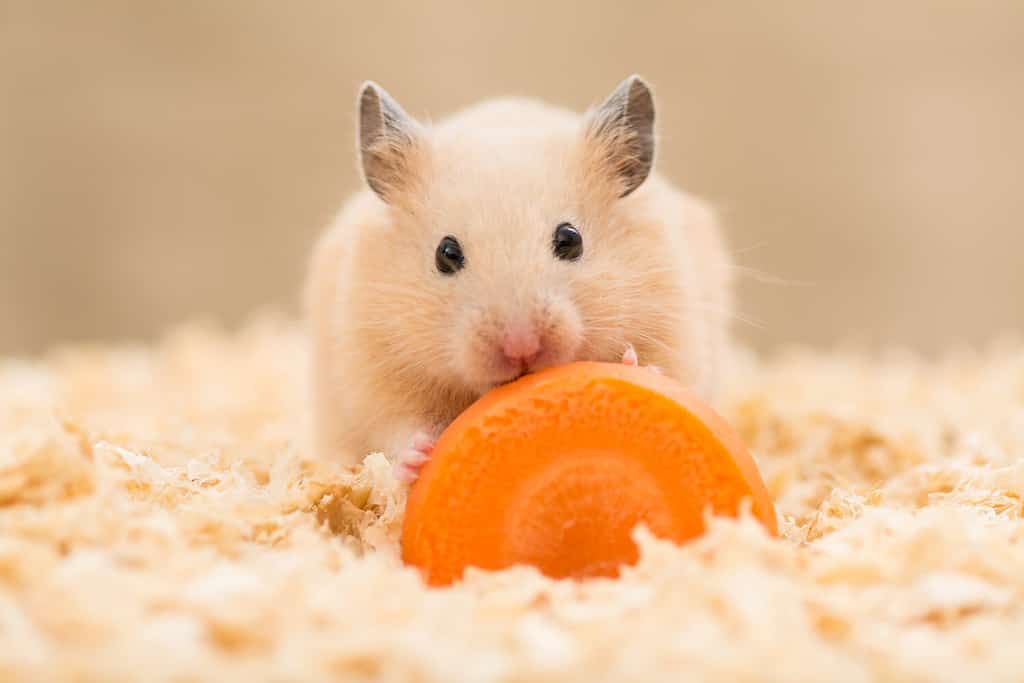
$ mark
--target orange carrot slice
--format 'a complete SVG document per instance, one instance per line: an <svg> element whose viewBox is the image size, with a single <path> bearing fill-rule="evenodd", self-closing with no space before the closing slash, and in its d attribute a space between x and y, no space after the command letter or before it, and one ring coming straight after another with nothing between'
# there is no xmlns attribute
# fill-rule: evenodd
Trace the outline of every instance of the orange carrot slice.
<svg viewBox="0 0 1024 683"><path fill-rule="evenodd" d="M538 372L489 392L459 416L439 438L431 459L409 493L402 538L403 561L420 568L430 585L445 585L459 579L468 566L497 570L525 562L554 578L617 576L621 566L639 559L631 531L642 521L654 535L682 543L703 533L705 509L720 515L737 515L742 500L749 498L753 515L774 535L777 530L774 506L751 456L724 420L674 381L647 369L607 363L579 362Z"/></svg>

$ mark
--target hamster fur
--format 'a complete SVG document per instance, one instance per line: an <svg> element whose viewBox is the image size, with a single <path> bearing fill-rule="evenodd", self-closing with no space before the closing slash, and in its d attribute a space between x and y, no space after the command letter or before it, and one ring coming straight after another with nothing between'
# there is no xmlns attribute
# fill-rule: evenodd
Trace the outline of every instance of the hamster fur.
<svg viewBox="0 0 1024 683"><path fill-rule="evenodd" d="M366 189L353 196L315 246L305 293L312 341L314 447L321 456L353 464L370 452L381 451L414 474L442 429L482 393L527 371L576 360L619 361L630 344L639 358L711 400L717 382L731 315L731 266L714 216L706 205L672 187L652 169L655 140L653 97L646 83L634 75L623 82L604 103L582 115L527 99L497 99L473 106L431 127L415 121L380 87L368 82L361 90L359 140ZM553 233L563 222L575 227L582 239L582 253L576 261L558 258L553 250ZM449 275L438 270L436 251L445 236L454 237L463 251L464 267Z"/></svg>

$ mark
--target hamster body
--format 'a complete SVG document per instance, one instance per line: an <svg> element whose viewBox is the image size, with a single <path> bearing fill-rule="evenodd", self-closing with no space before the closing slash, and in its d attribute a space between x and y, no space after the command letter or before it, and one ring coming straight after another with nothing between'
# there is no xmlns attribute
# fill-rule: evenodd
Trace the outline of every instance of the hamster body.
<svg viewBox="0 0 1024 683"><path fill-rule="evenodd" d="M431 128L418 123L379 87L369 82L361 91L359 143L366 188L351 199L315 246L305 295L312 341L314 445L320 455L353 464L369 452L382 451L414 474L429 452L431 442L451 420L487 390L530 371L575 360L619 361L630 344L640 359L711 399L716 384L731 315L731 266L712 212L701 202L673 188L653 170L653 97L644 81L631 76L602 105L582 115L526 99L497 99L463 110Z"/></svg>

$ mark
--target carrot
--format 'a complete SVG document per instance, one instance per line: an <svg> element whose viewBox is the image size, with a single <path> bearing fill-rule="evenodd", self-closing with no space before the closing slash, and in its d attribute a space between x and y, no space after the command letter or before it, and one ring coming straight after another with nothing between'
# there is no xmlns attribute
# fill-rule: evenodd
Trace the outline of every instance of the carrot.
<svg viewBox="0 0 1024 683"><path fill-rule="evenodd" d="M639 556L631 532L642 521L654 535L682 543L703 533L705 509L720 515L737 515L741 500L750 498L752 512L772 534L777 533L774 506L750 454L724 420L674 381L644 368L593 362L579 362L538 372L489 392L458 417L438 439L431 459L410 491L402 535L402 557L406 563L419 567L429 585L445 585L459 579L468 566L497 570L525 562L554 578L617 576L621 565L635 563Z"/></svg>

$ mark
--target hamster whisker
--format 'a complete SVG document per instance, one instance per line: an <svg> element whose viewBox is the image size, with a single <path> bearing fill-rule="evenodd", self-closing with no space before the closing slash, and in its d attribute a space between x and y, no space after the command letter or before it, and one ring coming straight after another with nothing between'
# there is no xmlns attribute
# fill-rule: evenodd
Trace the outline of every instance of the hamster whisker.
<svg viewBox="0 0 1024 683"><path fill-rule="evenodd" d="M765 271L738 264L733 264L732 270L742 276L750 279L761 284L765 284L792 287L805 287L814 286L814 282L790 279L774 275Z"/></svg>

